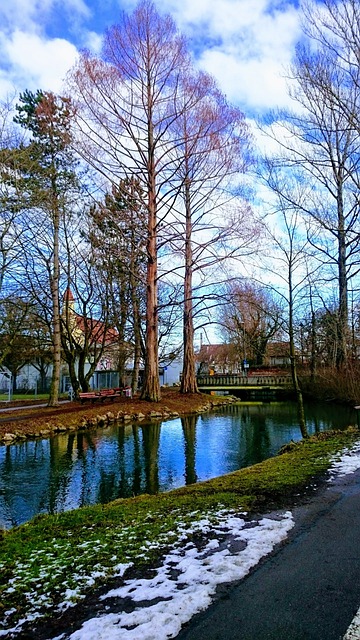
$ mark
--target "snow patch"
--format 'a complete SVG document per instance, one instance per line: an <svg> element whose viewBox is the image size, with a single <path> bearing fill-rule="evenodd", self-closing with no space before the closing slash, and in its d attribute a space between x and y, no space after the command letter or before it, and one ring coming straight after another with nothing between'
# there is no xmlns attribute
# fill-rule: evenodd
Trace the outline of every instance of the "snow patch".
<svg viewBox="0 0 360 640"><path fill-rule="evenodd" d="M101 598L106 606L106 601L112 600L112 607L118 598L120 612L103 615L89 620L77 631L70 636L70 640L162 640L175 637L180 631L181 627L197 613L207 608L211 603L218 585L240 580L266 555L270 553L276 544L284 540L295 523L290 512L283 513L274 518L267 517L250 523L236 515L222 512L215 527L207 518L185 530L188 542L184 542L184 531L180 531L179 542L165 558L163 564L155 570L152 578L125 581L123 586L111 590ZM121 603L124 598L133 604L133 611L126 613L121 611ZM192 534L196 534L196 544L192 539Z"/></svg>
<svg viewBox="0 0 360 640"><path fill-rule="evenodd" d="M350 449L345 449L339 454L331 459L331 466L329 469L330 477L329 482L335 481L335 477L342 477L349 474L354 472L360 469L360 442Z"/></svg>

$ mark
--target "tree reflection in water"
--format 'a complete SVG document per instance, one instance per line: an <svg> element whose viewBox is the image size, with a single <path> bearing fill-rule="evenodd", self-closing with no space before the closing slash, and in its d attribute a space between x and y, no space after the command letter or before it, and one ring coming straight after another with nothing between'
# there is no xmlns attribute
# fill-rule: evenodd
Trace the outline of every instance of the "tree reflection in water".
<svg viewBox="0 0 360 640"><path fill-rule="evenodd" d="M65 433L50 439L28 441L0 447L0 526L9 527L22 523L43 512L53 513L90 504L146 493L157 493L233 471L260 461L275 454L284 443L300 438L295 403L238 404L223 408L215 413L184 417L162 423L117 425L96 430ZM306 406L307 426L310 434L326 429L341 428L356 423L355 413L345 407L326 405Z"/></svg>
<svg viewBox="0 0 360 640"><path fill-rule="evenodd" d="M181 423L184 436L185 469L185 484L187 485L192 484L197 482L197 478L195 461L196 457L196 428L198 420L198 415L191 415L181 418Z"/></svg>

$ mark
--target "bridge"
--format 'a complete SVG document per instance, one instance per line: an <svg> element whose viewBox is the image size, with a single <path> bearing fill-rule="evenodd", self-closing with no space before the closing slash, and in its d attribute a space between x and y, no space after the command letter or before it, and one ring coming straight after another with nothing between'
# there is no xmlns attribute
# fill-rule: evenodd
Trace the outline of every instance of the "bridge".
<svg viewBox="0 0 360 640"><path fill-rule="evenodd" d="M280 374L257 374L252 371L249 375L235 374L229 374L197 375L197 382L199 391L207 392L216 391L225 391L234 393L234 395L241 391L248 395L252 395L256 393L265 393L276 394L276 392L290 392L293 388L292 377L288 373Z"/></svg>

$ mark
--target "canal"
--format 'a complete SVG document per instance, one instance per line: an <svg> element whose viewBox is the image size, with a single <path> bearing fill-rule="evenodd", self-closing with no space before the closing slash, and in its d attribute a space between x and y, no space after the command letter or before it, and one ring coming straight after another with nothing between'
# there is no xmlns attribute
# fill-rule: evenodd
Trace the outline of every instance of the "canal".
<svg viewBox="0 0 360 640"><path fill-rule="evenodd" d="M175 419L160 423L116 425L107 428L61 434L49 439L37 439L0 447L0 527L9 528L27 521L40 513L54 513L96 503L105 503L120 497L128 497L144 493L153 494L225 474L256 463L275 455L281 446L291 440L300 440L300 432L297 422L296 404L289 402L279 403L237 404L224 407L214 413ZM343 428L357 421L352 409L326 404L308 404L305 408L309 434L325 430Z"/></svg>

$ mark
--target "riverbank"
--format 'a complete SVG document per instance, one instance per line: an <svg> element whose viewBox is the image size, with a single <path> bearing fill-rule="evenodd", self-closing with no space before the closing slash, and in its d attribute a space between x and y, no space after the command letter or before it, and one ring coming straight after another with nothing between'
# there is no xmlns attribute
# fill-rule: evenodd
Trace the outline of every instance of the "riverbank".
<svg viewBox="0 0 360 640"><path fill-rule="evenodd" d="M62 404L57 407L37 406L20 408L15 405L0 416L0 444L11 444L28 438L47 437L68 431L73 431L97 427L103 427L116 422L147 422L155 420L165 420L184 415L204 413L213 409L237 401L231 396L212 396L205 394L181 394L177 389L165 388L162 392L162 398L160 402L153 403L142 400L138 395L133 398L118 397L115 401L108 400L100 404L80 404L79 400Z"/></svg>
<svg viewBox="0 0 360 640"><path fill-rule="evenodd" d="M221 531L223 539L217 560L225 561L231 549L254 536L252 556L240 570L247 572L259 559L257 548L266 555L292 525L288 509L295 502L304 501L324 480L326 472L338 453L351 448L360 437L359 430L352 428L345 432L326 432L296 444L291 443L276 457L222 477L154 496L145 495L50 516L39 516L27 524L5 533L0 544L0 616L2 620L0 637L44 640L53 637L67 638L87 620L113 611L115 596L107 596L106 604L101 604L105 592L113 593L118 589L126 591L133 582L150 585L167 607L167 597L175 576L205 571L194 557L195 549L208 565ZM194 597L198 604L201 594L188 595L179 587L183 605ZM115 605L128 612L132 610L126 599ZM160 570L165 557L169 565L165 573ZM229 572L238 562L229 557ZM85 629L81 638L111 636L88 635ZM255 515L272 511L273 515L265 518ZM203 577L198 585L203 594L205 585ZM208 575L218 575L215 566ZM243 530L237 543L238 528ZM134 637L157 637L142 634ZM150 615L145 608L143 618Z"/></svg>

